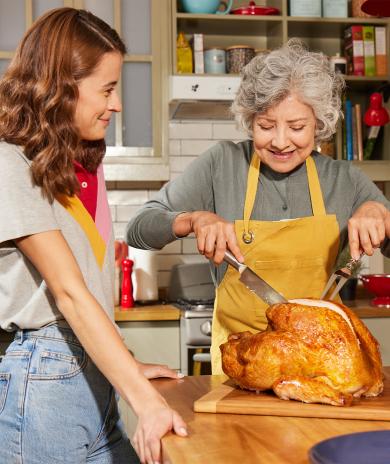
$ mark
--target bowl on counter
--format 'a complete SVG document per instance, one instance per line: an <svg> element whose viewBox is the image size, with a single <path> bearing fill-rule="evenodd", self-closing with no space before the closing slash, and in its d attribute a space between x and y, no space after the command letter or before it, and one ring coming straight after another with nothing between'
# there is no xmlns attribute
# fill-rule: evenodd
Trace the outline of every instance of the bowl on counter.
<svg viewBox="0 0 390 464"><path fill-rule="evenodd" d="M390 308L390 274L367 274L365 275L360 275L359 278L362 282L365 289L376 296L370 303L375 306L382 307Z"/></svg>

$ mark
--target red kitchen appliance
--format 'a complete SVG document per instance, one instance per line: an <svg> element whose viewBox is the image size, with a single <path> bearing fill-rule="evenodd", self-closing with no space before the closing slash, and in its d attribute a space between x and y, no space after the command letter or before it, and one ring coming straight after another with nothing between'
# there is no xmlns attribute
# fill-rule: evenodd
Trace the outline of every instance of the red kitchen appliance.
<svg viewBox="0 0 390 464"><path fill-rule="evenodd" d="M270 7L257 6L255 2L250 0L249 5L233 9L231 12L232 14L241 15L278 15L280 14L280 10L278 8Z"/></svg>

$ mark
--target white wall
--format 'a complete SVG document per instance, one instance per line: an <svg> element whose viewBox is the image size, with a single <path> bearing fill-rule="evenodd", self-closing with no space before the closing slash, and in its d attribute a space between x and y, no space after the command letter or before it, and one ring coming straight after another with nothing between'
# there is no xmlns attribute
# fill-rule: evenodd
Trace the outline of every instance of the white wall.
<svg viewBox="0 0 390 464"><path fill-rule="evenodd" d="M169 158L171 179L180 174L194 159L220 140L228 140L239 141L245 138L243 133L238 131L234 122L218 121L171 121L169 128ZM108 197L113 219L115 236L118 239L123 239L125 227L128 221L137 210L143 204L155 194L157 190L143 189L126 189L126 183L122 183L109 186ZM200 256L197 252L195 241L192 237L174 242L168 245L162 250L158 252L158 287L168 287L170 278L170 270L174 264L203 261L204 257Z"/></svg>

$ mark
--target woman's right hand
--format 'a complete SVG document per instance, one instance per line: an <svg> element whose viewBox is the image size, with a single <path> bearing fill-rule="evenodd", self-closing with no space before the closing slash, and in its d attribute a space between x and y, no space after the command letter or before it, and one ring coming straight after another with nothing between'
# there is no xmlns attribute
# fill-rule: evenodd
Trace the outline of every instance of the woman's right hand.
<svg viewBox="0 0 390 464"><path fill-rule="evenodd" d="M235 256L238 261L243 262L245 261L238 244L233 223L227 221L221 217L214 213L206 211L195 211L195 212L179 214L175 219L173 226L174 233L178 236L185 236L192 232L194 233L197 239L197 247L200 253L208 258L213 260L217 266L223 261L225 251L228 250Z"/></svg>
<svg viewBox="0 0 390 464"><path fill-rule="evenodd" d="M178 435L182 437L186 437L188 433L185 423L181 417L175 410L171 409L162 397L158 397L153 402L149 401L138 416L138 424L132 442L142 464L155 464L161 462L161 438L167 433L172 430Z"/></svg>

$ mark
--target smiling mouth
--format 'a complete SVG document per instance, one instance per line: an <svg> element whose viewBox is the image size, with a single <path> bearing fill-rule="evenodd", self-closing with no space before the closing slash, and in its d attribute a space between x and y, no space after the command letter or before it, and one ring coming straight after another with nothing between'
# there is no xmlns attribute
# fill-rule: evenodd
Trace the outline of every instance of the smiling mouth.
<svg viewBox="0 0 390 464"><path fill-rule="evenodd" d="M271 154L277 157L285 158L291 156L294 152L294 150L291 150L293 151L283 152L271 151Z"/></svg>

